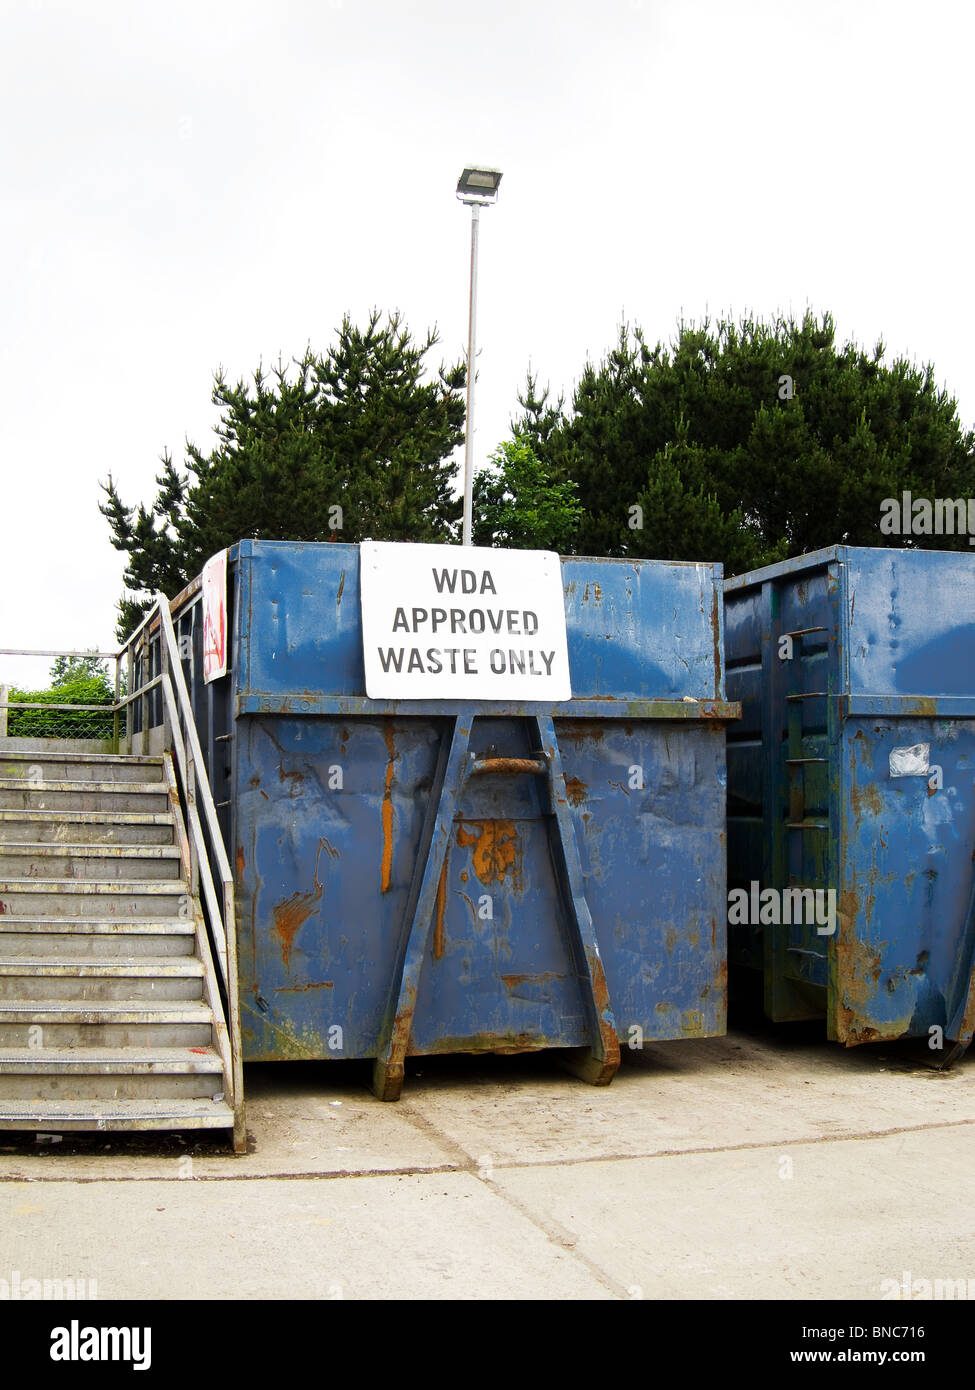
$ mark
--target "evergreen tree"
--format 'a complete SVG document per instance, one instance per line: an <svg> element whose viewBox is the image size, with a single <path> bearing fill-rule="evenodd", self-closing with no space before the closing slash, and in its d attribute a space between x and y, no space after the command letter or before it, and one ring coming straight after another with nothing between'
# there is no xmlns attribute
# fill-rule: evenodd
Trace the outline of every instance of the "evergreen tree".
<svg viewBox="0 0 975 1390"><path fill-rule="evenodd" d="M453 495L455 470L449 456L463 439L465 366L441 367L435 379L424 381L425 357L438 341L435 330L417 343L396 313L382 323L376 311L362 330L345 317L335 342L323 356L308 351L289 369L280 363L268 374L259 366L250 382L229 383L221 370L215 374L212 400L220 412L216 447L208 454L188 442L185 472L164 452L153 505L125 506L110 474L100 509L110 524L113 545L128 556L123 579L129 590L174 594L198 573L209 556L242 538L356 542L361 539L440 541L453 540L462 505ZM148 601L124 596L120 603L119 639L131 631Z"/></svg>
<svg viewBox="0 0 975 1390"><path fill-rule="evenodd" d="M961 429L955 402L935 385L933 366L918 368L901 359L886 365L882 342L869 354L850 343L837 348L832 317L807 314L802 319L682 324L671 347L649 346L640 329L621 329L616 346L598 366L587 362L570 403L550 403L530 373L513 430L527 439L550 478L577 482L583 522L568 540L577 553L722 560L728 574L834 543L968 548L968 536L891 536L880 531L881 501L908 491L933 498L968 497L975 493L975 435Z"/></svg>

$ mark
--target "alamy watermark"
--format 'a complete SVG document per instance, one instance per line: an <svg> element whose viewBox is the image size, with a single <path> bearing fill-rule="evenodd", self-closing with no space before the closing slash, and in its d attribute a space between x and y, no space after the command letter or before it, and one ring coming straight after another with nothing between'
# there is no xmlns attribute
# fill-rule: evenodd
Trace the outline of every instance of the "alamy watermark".
<svg viewBox="0 0 975 1390"><path fill-rule="evenodd" d="M58 1301L97 1300L97 1280L83 1277L51 1278L40 1279L22 1274L19 1270L13 1270L9 1279L0 1277L0 1301Z"/></svg>
<svg viewBox="0 0 975 1390"><path fill-rule="evenodd" d="M776 925L815 925L819 936L833 935L836 930L836 890L793 887L783 889L769 888L762 889L757 881L752 881L748 889L738 888L728 891L728 922L730 926L741 925L763 926Z"/></svg>
<svg viewBox="0 0 975 1390"><path fill-rule="evenodd" d="M975 545L975 499L952 499L913 497L910 491L904 491L900 499L886 498L880 504L880 532L885 535L915 536L968 535L970 545Z"/></svg>
<svg viewBox="0 0 975 1390"><path fill-rule="evenodd" d="M124 1361L131 1362L133 1371L149 1370L151 1366L151 1327L105 1326L82 1326L78 1319L72 1319L68 1325L56 1327L51 1332L50 1359L54 1361Z"/></svg>
<svg viewBox="0 0 975 1390"><path fill-rule="evenodd" d="M883 1300L906 1301L975 1301L975 1278L915 1278L910 1271L904 1271L900 1280L891 1278L881 1281L879 1297Z"/></svg>

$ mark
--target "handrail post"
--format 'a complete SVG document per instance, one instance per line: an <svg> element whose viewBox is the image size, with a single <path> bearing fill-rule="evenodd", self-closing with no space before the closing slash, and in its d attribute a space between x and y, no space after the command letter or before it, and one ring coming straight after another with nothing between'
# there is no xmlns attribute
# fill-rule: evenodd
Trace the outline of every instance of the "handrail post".
<svg viewBox="0 0 975 1390"><path fill-rule="evenodd" d="M159 661L159 673L161 677L167 678L170 672L168 645L160 622ZM169 751L173 746L173 742L178 735L180 731L170 729L165 707L160 695L164 750Z"/></svg>
<svg viewBox="0 0 975 1390"><path fill-rule="evenodd" d="M142 732L142 755L149 755L149 693L145 690L141 698ZM141 638L141 655L140 660L141 686L145 686L150 678L148 628L144 628Z"/></svg>
<svg viewBox="0 0 975 1390"><path fill-rule="evenodd" d="M235 900L232 881L223 880L222 885L222 906L224 918L227 967L227 980L234 983L228 986L228 1028L231 1044L232 1078L235 1116L234 1139L235 1147L239 1153L246 1148L246 1131L244 1127L242 1054L240 1042L239 996L236 986L237 976L236 927Z"/></svg>
<svg viewBox="0 0 975 1390"><path fill-rule="evenodd" d="M132 694L135 688L134 677L134 662L133 645L131 637L126 647L127 665L127 696ZM132 754L133 713L134 705L130 701L126 706L126 731L127 753Z"/></svg>
<svg viewBox="0 0 975 1390"><path fill-rule="evenodd" d="M9 696L10 688L9 684L0 684L0 714L0 737L6 737L8 725L8 712L7 705L9 701Z"/></svg>
<svg viewBox="0 0 975 1390"><path fill-rule="evenodd" d="M186 793L188 808L196 809L196 765L188 735L184 742L186 774ZM199 849L195 837L191 837L190 841L191 863L191 891L195 897L199 891Z"/></svg>
<svg viewBox="0 0 975 1390"><path fill-rule="evenodd" d="M112 746L113 752L116 756L120 752L119 745L120 735L119 706L121 690L120 673L121 652L117 652L115 658L114 700Z"/></svg>

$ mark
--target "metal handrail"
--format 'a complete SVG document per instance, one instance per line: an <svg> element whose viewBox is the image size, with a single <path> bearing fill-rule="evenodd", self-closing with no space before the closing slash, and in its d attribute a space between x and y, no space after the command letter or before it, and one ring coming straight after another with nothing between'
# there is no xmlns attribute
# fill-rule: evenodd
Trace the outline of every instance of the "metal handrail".
<svg viewBox="0 0 975 1390"><path fill-rule="evenodd" d="M94 705L54 702L36 702L4 701L0 700L0 709L15 710L43 710L89 712L108 715L113 713L124 706L125 701L118 705L111 703Z"/></svg>
<svg viewBox="0 0 975 1390"><path fill-rule="evenodd" d="M165 746L174 753L186 805L184 823L190 851L190 889L203 900L226 997L231 1066L228 1081L236 1126L243 1124L243 1087L237 969L235 903L233 877L214 802L188 690L183 672L168 598L157 592L141 621L118 652L76 651L0 648L0 656L92 657L115 662L115 702L94 706L64 703L14 702L4 698L0 686L0 711L33 709L99 713L115 717L114 748L119 751L118 716L139 700L146 701L151 691L160 690ZM160 645L160 673L121 696L121 662L126 658L131 681L139 647L144 658L150 645L148 628L154 624ZM148 704L144 706L142 737L148 736ZM129 752L132 735L129 722Z"/></svg>
<svg viewBox="0 0 975 1390"><path fill-rule="evenodd" d="M114 751L118 751L119 712L128 701L121 698L121 660L127 649L123 647L117 651L102 652L97 647L84 650L70 649L34 649L0 648L0 656L27 657L44 657L93 658L101 662L114 662L115 669L114 680L115 701L95 706L64 702L10 701L9 696L10 685L6 682L0 682L0 736L6 736L10 711L34 710L52 712L100 714L113 717L113 729L111 740Z"/></svg>
<svg viewBox="0 0 975 1390"><path fill-rule="evenodd" d="M60 657L97 659L101 661L116 660L123 652L102 652L96 648L83 651L72 650L24 649L0 648L0 655L48 657L49 656Z"/></svg>
<svg viewBox="0 0 975 1390"><path fill-rule="evenodd" d="M127 695L118 697L115 702L93 705L59 702L33 702L4 700L1 695L5 687L0 684L0 711L18 711L29 710L87 713L116 716L136 700L140 699L162 683L162 676L157 676ZM17 652L16 655L69 655L69 653L29 652ZM117 745L118 738L116 733L112 741ZM0 649L1 656L8 649Z"/></svg>
<svg viewBox="0 0 975 1390"><path fill-rule="evenodd" d="M186 803L186 828L191 850L191 887L195 895L201 886L215 948L226 992L228 1028L232 1063L232 1103L237 1114L243 1091L237 969L234 890L232 875L214 803L188 691L182 669L168 599L159 592L143 623L130 639L129 650L153 616L158 613L162 671L126 698L141 697L157 685L161 687L164 725L177 760ZM209 835L209 852L199 813L201 806ZM215 882L220 884L219 898Z"/></svg>

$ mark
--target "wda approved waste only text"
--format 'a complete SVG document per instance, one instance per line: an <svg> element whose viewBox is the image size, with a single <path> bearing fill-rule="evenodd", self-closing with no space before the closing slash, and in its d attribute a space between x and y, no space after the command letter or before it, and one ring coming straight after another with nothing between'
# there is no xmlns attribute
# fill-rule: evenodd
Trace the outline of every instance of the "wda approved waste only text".
<svg viewBox="0 0 975 1390"><path fill-rule="evenodd" d="M560 557L551 552L502 550L436 545L365 542L360 545L360 582L366 691L372 699L453 699L561 702L571 697Z"/></svg>

